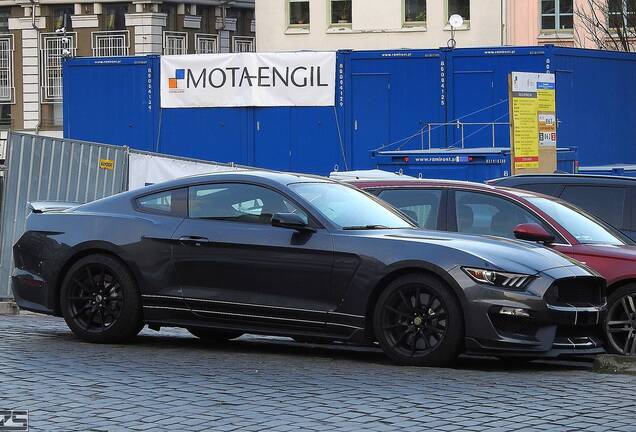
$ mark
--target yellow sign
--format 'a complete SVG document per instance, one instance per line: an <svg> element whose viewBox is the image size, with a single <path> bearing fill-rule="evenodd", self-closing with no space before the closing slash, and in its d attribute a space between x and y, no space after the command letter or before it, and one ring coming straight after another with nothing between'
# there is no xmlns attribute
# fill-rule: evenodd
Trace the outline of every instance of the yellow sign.
<svg viewBox="0 0 636 432"><path fill-rule="evenodd" d="M514 164L516 169L521 168L539 168L539 127L537 119L538 113L538 98L520 93L518 97L513 97L512 107L513 117L514 157Z"/></svg>
<svg viewBox="0 0 636 432"><path fill-rule="evenodd" d="M115 169L114 168L114 164L115 164L114 160L102 159L100 159L99 164L100 169L111 170Z"/></svg>

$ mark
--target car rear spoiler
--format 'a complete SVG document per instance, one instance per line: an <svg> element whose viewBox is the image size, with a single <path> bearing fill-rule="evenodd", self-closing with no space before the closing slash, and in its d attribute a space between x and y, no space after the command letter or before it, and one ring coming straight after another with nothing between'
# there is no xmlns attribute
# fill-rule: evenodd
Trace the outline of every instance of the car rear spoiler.
<svg viewBox="0 0 636 432"><path fill-rule="evenodd" d="M77 207L81 204L80 203L70 202L62 202L42 201L37 202L29 202L28 204L30 212L37 213L60 212Z"/></svg>

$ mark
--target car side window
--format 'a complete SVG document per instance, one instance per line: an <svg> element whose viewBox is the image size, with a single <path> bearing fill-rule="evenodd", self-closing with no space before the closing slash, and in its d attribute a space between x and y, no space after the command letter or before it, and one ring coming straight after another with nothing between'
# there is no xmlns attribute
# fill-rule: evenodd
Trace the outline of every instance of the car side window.
<svg viewBox="0 0 636 432"><path fill-rule="evenodd" d="M261 224L270 224L273 214L280 213L295 213L300 215L308 222L308 215L282 195L270 189L254 185L238 183L228 183L224 184L211 184L189 187L188 213L190 218L199 219L219 220Z"/></svg>
<svg viewBox="0 0 636 432"><path fill-rule="evenodd" d="M382 199L398 209L415 221L420 227L433 230L437 229L440 206L442 195L442 190L424 189L390 189L381 191L378 196Z"/></svg>
<svg viewBox="0 0 636 432"><path fill-rule="evenodd" d="M455 200L456 219L458 232L462 233L497 236L507 238L514 239L514 228L518 225L524 223L535 223L543 226L551 232L552 230L530 212L506 199L490 194L462 191L455 191Z"/></svg>
<svg viewBox="0 0 636 432"><path fill-rule="evenodd" d="M136 199L136 203L137 209L144 212L174 216L185 217L186 197L186 193L184 189L176 189L174 190L164 191L140 197Z"/></svg>
<svg viewBox="0 0 636 432"><path fill-rule="evenodd" d="M576 185L566 185L561 195L561 198L603 220L616 228L629 228L629 224L624 222L624 213L627 190L626 188L616 187Z"/></svg>

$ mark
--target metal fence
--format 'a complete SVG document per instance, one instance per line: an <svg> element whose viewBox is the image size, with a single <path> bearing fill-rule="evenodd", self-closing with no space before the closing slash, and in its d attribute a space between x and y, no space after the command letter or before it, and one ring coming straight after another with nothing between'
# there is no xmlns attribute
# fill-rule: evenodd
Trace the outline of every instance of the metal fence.
<svg viewBox="0 0 636 432"><path fill-rule="evenodd" d="M11 132L7 140L6 172L4 180L0 245L0 299L12 297L10 279L13 269L12 246L23 233L28 212L28 201L62 201L84 203L115 194L126 189L127 163L127 148L114 146Z"/></svg>

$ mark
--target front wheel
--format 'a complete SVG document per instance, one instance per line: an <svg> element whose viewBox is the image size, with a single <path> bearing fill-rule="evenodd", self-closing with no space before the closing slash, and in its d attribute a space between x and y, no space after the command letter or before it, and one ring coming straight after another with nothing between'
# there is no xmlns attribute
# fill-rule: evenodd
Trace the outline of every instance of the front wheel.
<svg viewBox="0 0 636 432"><path fill-rule="evenodd" d="M613 292L608 299L608 312L605 324L605 332L609 351L616 354L636 356L636 284L629 284Z"/></svg>
<svg viewBox="0 0 636 432"><path fill-rule="evenodd" d="M461 351L463 344L464 325L461 307L448 286L434 277L426 275L408 275L396 279L382 292L375 306L373 324L376 337L386 355L398 364L418 366L444 366L454 361Z"/></svg>
<svg viewBox="0 0 636 432"><path fill-rule="evenodd" d="M103 255L91 255L81 259L71 266L63 281L60 293L60 304L65 321L74 334L85 341L99 343L118 343L127 341L137 335L143 327L140 308L140 298L135 281L126 267L114 257Z"/></svg>

